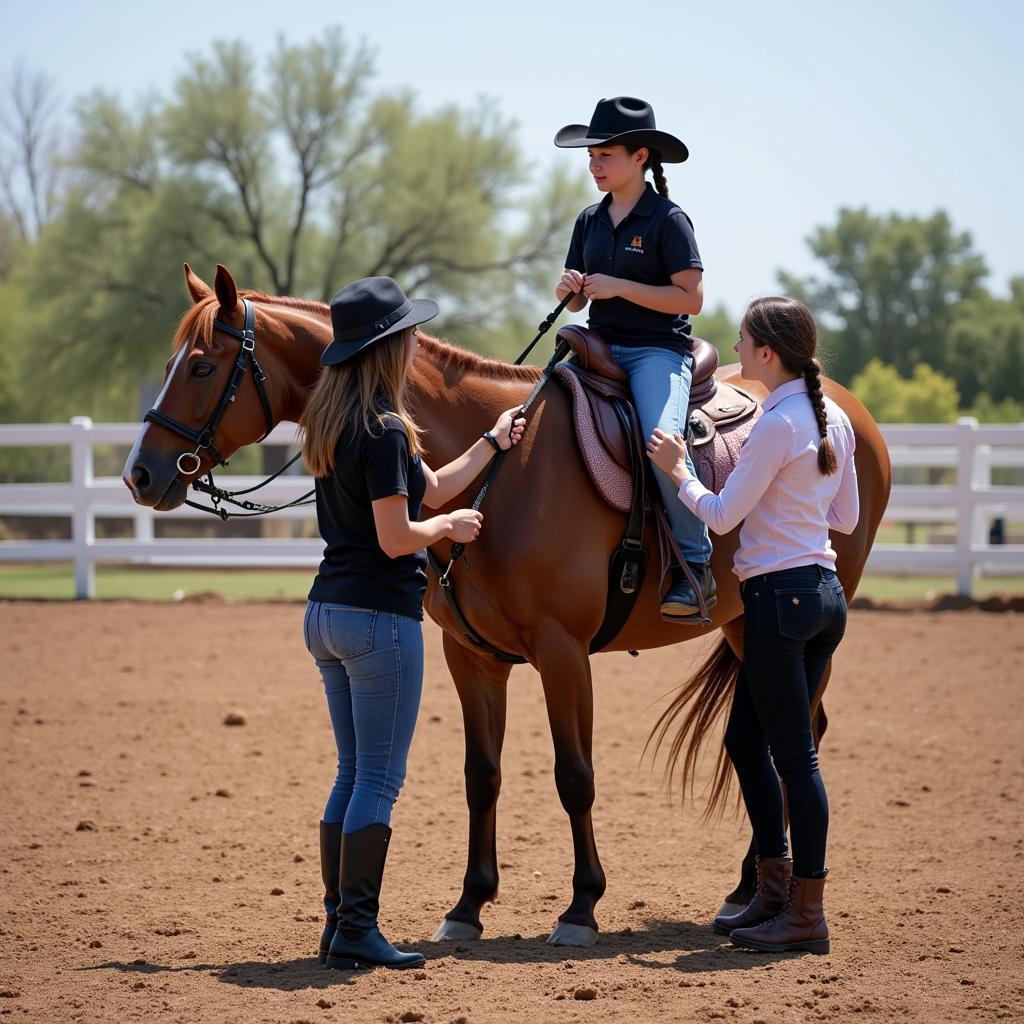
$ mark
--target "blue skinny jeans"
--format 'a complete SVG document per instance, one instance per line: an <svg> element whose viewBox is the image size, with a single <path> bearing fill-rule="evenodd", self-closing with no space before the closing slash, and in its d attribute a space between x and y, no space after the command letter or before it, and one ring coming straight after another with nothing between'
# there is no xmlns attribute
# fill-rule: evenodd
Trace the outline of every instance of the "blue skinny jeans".
<svg viewBox="0 0 1024 1024"><path fill-rule="evenodd" d="M342 823L344 834L355 833L372 824L390 822L393 805L405 780L408 750L411 744L421 697L424 660L421 622L411 617L389 612L311 601L307 605L304 622L305 642L322 676L338 753L338 771L323 813L324 823Z"/></svg>

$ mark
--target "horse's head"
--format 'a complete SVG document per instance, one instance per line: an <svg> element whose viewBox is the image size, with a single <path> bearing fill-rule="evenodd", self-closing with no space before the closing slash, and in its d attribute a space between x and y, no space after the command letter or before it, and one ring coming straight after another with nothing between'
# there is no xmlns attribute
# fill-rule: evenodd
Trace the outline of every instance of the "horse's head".
<svg viewBox="0 0 1024 1024"><path fill-rule="evenodd" d="M260 440L277 422L295 414L290 402L289 373L280 357L280 341L291 340L297 330L261 309L258 315L254 300L240 296L230 272L218 263L213 290L185 265L186 282L194 303L181 320L161 391L144 424L124 468L123 479L137 503L164 511L178 507L186 498L189 483L230 457L237 449ZM295 373L306 372L305 360L296 360ZM302 394L310 381L300 381ZM267 375L275 377L273 391Z"/></svg>

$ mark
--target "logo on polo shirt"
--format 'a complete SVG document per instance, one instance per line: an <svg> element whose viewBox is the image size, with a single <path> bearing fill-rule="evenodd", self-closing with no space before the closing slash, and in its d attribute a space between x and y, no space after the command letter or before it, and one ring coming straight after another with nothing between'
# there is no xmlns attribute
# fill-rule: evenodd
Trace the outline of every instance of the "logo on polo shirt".
<svg viewBox="0 0 1024 1024"><path fill-rule="evenodd" d="M643 243L643 239L641 235L635 235L632 239L631 244L625 248L625 251L637 253L643 255L644 251L642 247Z"/></svg>

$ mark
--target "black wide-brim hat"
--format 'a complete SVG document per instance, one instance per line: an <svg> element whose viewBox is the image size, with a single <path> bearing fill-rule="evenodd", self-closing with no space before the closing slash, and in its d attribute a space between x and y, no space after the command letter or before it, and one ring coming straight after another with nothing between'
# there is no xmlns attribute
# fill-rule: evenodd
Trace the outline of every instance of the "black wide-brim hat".
<svg viewBox="0 0 1024 1024"><path fill-rule="evenodd" d="M434 318L440 312L437 303L428 299L410 300L391 277L369 277L352 283L339 290L331 300L330 307L334 337L323 353L320 362L322 366L331 366L343 363L382 338Z"/></svg>
<svg viewBox="0 0 1024 1024"><path fill-rule="evenodd" d="M645 146L658 151L664 163L680 163L688 159L688 149L682 141L667 132L657 130L652 106L644 101L633 97L617 97L599 100L589 125L572 124L561 129L555 136L555 145L562 148L578 148L613 145Z"/></svg>

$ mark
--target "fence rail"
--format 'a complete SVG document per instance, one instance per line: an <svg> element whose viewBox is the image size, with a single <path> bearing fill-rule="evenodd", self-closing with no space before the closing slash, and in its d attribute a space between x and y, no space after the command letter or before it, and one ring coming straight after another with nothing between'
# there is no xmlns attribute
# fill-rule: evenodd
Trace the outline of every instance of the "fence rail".
<svg viewBox="0 0 1024 1024"><path fill-rule="evenodd" d="M311 566L317 564L323 547L319 538L236 538L156 539L154 517L184 519L207 518L187 506L163 514L135 505L120 478L94 476L93 445L131 446L139 433L139 424L94 424L88 417L76 417L68 424L0 425L0 448L68 446L71 458L71 481L62 483L0 484L0 516L63 516L71 519L71 540L0 541L0 561L66 561L74 563L76 596L93 597L97 563L172 564L214 566ZM982 426L970 417L951 425L888 425L881 428L895 466L956 470L955 484L894 484L884 520L890 523L955 524L955 544L876 543L868 559L868 571L955 574L959 594L970 594L977 575L1024 575L1024 544L991 544L990 525L996 519L1024 522L1024 487L992 484L992 469L1000 467L1024 468L1024 425ZM258 500L271 505L291 501L313 486L308 476L286 474L265 487ZM129 518L134 522L134 538L127 540L96 539L96 516ZM263 445L294 445L295 424L280 424ZM292 520L312 519L311 508L292 508L275 515ZM224 474L231 489L253 485L259 478Z"/></svg>

